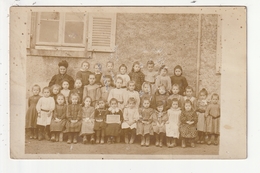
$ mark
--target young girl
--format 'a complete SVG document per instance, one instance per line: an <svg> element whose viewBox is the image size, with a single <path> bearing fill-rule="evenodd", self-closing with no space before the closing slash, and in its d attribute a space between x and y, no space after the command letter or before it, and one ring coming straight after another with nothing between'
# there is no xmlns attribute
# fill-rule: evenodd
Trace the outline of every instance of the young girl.
<svg viewBox="0 0 260 173"><path fill-rule="evenodd" d="M155 83L155 88L157 88L161 85L164 85L167 91L170 92L171 90L171 80L169 76L167 75L168 73L168 67L164 65L162 65L159 70L159 74L156 78Z"/></svg>
<svg viewBox="0 0 260 173"><path fill-rule="evenodd" d="M89 74L92 73L88 70L90 66L90 65L87 61L83 61L81 65L81 67L80 71L77 72L76 77L77 78L83 79L82 80L83 87L86 85L90 84L89 83L88 78L89 80Z"/></svg>
<svg viewBox="0 0 260 173"><path fill-rule="evenodd" d="M123 116L124 120L122 124L122 128L125 136L125 143L128 144L128 143L133 144L136 136L136 122L139 118L139 114L137 106L136 108L136 103L137 103L136 99L131 97L132 98L129 98L127 102L128 104L128 105L124 110ZM129 134L131 135L130 142L129 141Z"/></svg>
<svg viewBox="0 0 260 173"><path fill-rule="evenodd" d="M184 90L188 85L186 78L183 76L182 75L182 71L183 71L181 66L180 65L176 65L178 66L175 66L174 70L174 74L175 75L171 76L171 83L174 84L178 84L179 86L179 93L180 95L184 95Z"/></svg>
<svg viewBox="0 0 260 173"><path fill-rule="evenodd" d="M117 77L121 77L123 79L123 83L121 88L127 88L127 85L130 80L130 78L128 74L127 73L127 66L124 64L122 64L121 66L120 64L119 71L120 74L117 75Z"/></svg>
<svg viewBox="0 0 260 173"><path fill-rule="evenodd" d="M157 105L157 109L153 115L152 122L153 120L152 124L153 130L155 134L155 140L156 138L155 146L158 147L158 146L162 147L163 145L163 139L165 136L166 131L165 126L165 124L168 118L167 115L166 111L164 111L164 103L161 101L160 101L155 105Z"/></svg>
<svg viewBox="0 0 260 173"><path fill-rule="evenodd" d="M187 139L189 139L191 143L191 147L195 147L195 145L194 140L197 134L196 128L198 119L198 117L195 111L192 110L192 103L190 100L186 100L184 103L184 109L181 114L180 119L181 122L180 127L180 131L182 139L182 147L184 148L186 147L186 143Z"/></svg>
<svg viewBox="0 0 260 173"><path fill-rule="evenodd" d="M185 89L185 94L186 94L183 98L184 101L188 99L192 102L192 109L195 110L197 109L197 100L194 96L193 98L193 88L191 86L187 86Z"/></svg>
<svg viewBox="0 0 260 173"><path fill-rule="evenodd" d="M143 73L141 72L140 63L137 61L133 63L132 70L129 74L130 80L135 81L136 85L135 90L139 92L141 89L141 87L144 81L144 77L145 77Z"/></svg>
<svg viewBox="0 0 260 173"><path fill-rule="evenodd" d="M118 105L121 110L123 109L124 105L123 106L124 100L123 102L124 98L123 100L124 89L121 88L123 81L124 80L120 77L118 77L115 81L116 88L112 89L111 90L108 96L107 102L110 102L112 98L115 98L118 102L119 105Z"/></svg>
<svg viewBox="0 0 260 173"><path fill-rule="evenodd" d="M78 133L80 132L81 128L81 108L82 108L78 103L79 99L79 95L76 93L72 93L69 98L72 104L68 105L67 115L67 119L66 128L64 132L68 134L68 138L67 143L70 144L71 144L73 138L73 143L75 144L77 143Z"/></svg>
<svg viewBox="0 0 260 173"><path fill-rule="evenodd" d="M38 114L36 109L36 105L38 101L41 97L39 94L41 90L40 86L36 84L37 85L33 85L32 90L33 96L29 97L28 102L28 109L26 115L26 128L28 128L30 133L30 139L35 138L33 139L37 139L37 118Z"/></svg>
<svg viewBox="0 0 260 173"><path fill-rule="evenodd" d="M176 98L175 97L172 101L172 105L170 109L167 112L168 120L166 124L166 138L167 136L166 142L168 147L173 147L177 146L177 139L179 139L179 129L180 121L181 109L179 107L178 103L178 99Z"/></svg>
<svg viewBox="0 0 260 173"><path fill-rule="evenodd" d="M94 117L95 121L94 124L94 128L96 136L96 141L97 145L99 143L104 144L105 131L106 125L105 121L107 113L107 109L105 107L105 101L102 99L101 99L97 101L97 107L94 113ZM100 139L101 136L101 141Z"/></svg>
<svg viewBox="0 0 260 173"><path fill-rule="evenodd" d="M169 96L169 94L166 90L166 87L164 85L160 85L158 88L158 89L155 93L152 101L152 105L151 107L155 109L157 108L157 107L156 103L160 101L164 102L163 103L163 105L165 108L167 104L167 100Z"/></svg>
<svg viewBox="0 0 260 173"><path fill-rule="evenodd" d="M143 104L144 99L147 99L151 102L153 98L153 95L151 91L151 84L148 82L144 82L142 86L142 91L140 93L140 105L144 105Z"/></svg>
<svg viewBox="0 0 260 173"><path fill-rule="evenodd" d="M182 96L178 94L179 92L179 85L177 84L173 84L172 89L172 95L169 96L167 100L167 105L166 109L167 109L171 108L173 99L176 98L178 101L178 107L180 108L184 107L183 106L184 101L183 96Z"/></svg>
<svg viewBox="0 0 260 173"><path fill-rule="evenodd" d="M69 102L69 97L70 93L69 86L69 82L67 80L63 80L62 83L62 90L59 92L65 96L65 102L68 106Z"/></svg>
<svg viewBox="0 0 260 173"><path fill-rule="evenodd" d="M55 107L53 117L51 121L50 127L51 137L51 141L58 141L62 142L63 140L63 131L65 127L66 122L67 106L65 103L65 99L64 95L60 94L57 95L56 103L57 103Z"/></svg>
<svg viewBox="0 0 260 173"><path fill-rule="evenodd" d="M208 104L206 98L207 100L208 93L206 89L204 87L201 91L200 89L199 96L199 98L197 102L197 112L196 110L198 117L197 129L198 133L198 139L197 143L199 143L203 144L204 142L206 126L205 115L205 111L207 107Z"/></svg>
<svg viewBox="0 0 260 173"><path fill-rule="evenodd" d="M104 77L106 75L110 75L112 77L113 81L115 81L116 75L116 73L114 71L114 63L112 61L108 61L106 64L106 69L107 67L106 71L103 72Z"/></svg>
<svg viewBox="0 0 260 173"><path fill-rule="evenodd" d="M205 112L206 122L206 133L210 135L210 139L208 141L208 145L210 145L212 141L213 141L215 145L218 145L219 130L220 120L220 106L218 103L219 99L219 95L217 94L213 94L211 98L211 102L208 106Z"/></svg>
<svg viewBox="0 0 260 173"><path fill-rule="evenodd" d="M80 136L83 136L83 143L86 144L87 142L87 136L89 135L91 136L90 141L93 144L95 140L94 139L94 110L95 112L94 107L91 106L91 98L87 96L84 100L84 104L81 111L82 115L82 124L81 129Z"/></svg>
<svg viewBox="0 0 260 173"><path fill-rule="evenodd" d="M57 97L57 96L60 92L61 88L61 86L57 84L54 84L51 88L51 97L53 97L56 103Z"/></svg>
<svg viewBox="0 0 260 173"><path fill-rule="evenodd" d="M45 132L45 139L48 140L49 140L49 130L50 124L52 117L53 111L55 107L55 102L53 98L54 97L50 97L50 88L48 87L44 87L42 93L43 93L43 97L41 97L37 103L36 108L36 109L38 113L37 123L38 129L38 139L41 140L43 139L43 132Z"/></svg>
<svg viewBox="0 0 260 173"><path fill-rule="evenodd" d="M101 81L102 75L101 71L102 69L102 65L100 63L96 63L94 66L94 70L95 78L96 79L95 84L99 85L101 88L102 84Z"/></svg>
<svg viewBox="0 0 260 173"><path fill-rule="evenodd" d="M103 75L104 85L101 89L101 96L102 100L106 101L105 102L106 107L108 104L108 102L107 102L110 91L114 88L112 82L113 81L111 76L109 75L105 75L104 77Z"/></svg>
<svg viewBox="0 0 260 173"><path fill-rule="evenodd" d="M145 79L144 77L145 82L147 82L151 84L151 93L154 94L155 90L156 90L154 86L156 77L158 73L158 72L154 70L154 67L155 63L151 60L150 59L147 63L147 69L144 73L145 75Z"/></svg>
<svg viewBox="0 0 260 173"><path fill-rule="evenodd" d="M115 137L118 143L119 141L120 143L121 124L122 120L123 120L123 116L122 112L119 108L117 99L113 98L112 98L109 103L110 105L109 109L108 109L106 117L107 116L109 115L120 116L120 118L119 122L116 123L116 122L113 123L107 122L107 118L106 121L107 125L106 130L106 135L108 138L108 139L107 143L110 144L115 142Z"/></svg>
<svg viewBox="0 0 260 173"><path fill-rule="evenodd" d="M83 92L82 83L81 79L77 78L76 80L75 78L74 89L70 91L70 94L75 93L77 93L79 95L80 99L79 100L79 104L82 104L83 100Z"/></svg>
<svg viewBox="0 0 260 173"><path fill-rule="evenodd" d="M150 109L150 101L147 99L146 98L143 102L143 107L139 109L139 120L137 122L137 128L136 133L137 135L141 135L141 146L145 146L145 144L148 148L150 144L150 135L153 135L152 123L152 119L154 111L151 107Z"/></svg>
<svg viewBox="0 0 260 173"><path fill-rule="evenodd" d="M123 95L124 103L124 107L126 107L128 102L129 98L134 98L136 101L135 107L138 108L139 108L140 102L140 97L138 92L134 90L135 88L135 82L133 81L129 81L127 84L127 89L128 90L124 91Z"/></svg>
<svg viewBox="0 0 260 173"><path fill-rule="evenodd" d="M96 79L94 74L90 74L89 77L89 83L88 85L84 87L83 94L83 98L86 98L84 97L89 96L92 100L92 106L94 106L95 108L96 101L100 99L101 95L101 90L99 85L95 83Z"/></svg>

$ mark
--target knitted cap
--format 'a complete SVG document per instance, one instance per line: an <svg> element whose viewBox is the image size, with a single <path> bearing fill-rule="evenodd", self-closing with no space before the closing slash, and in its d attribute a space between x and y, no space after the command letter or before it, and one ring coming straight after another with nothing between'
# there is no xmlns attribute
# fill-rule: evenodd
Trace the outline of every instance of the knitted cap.
<svg viewBox="0 0 260 173"><path fill-rule="evenodd" d="M177 69L180 69L182 72L182 67L180 65L176 65L178 66L175 66L174 71Z"/></svg>

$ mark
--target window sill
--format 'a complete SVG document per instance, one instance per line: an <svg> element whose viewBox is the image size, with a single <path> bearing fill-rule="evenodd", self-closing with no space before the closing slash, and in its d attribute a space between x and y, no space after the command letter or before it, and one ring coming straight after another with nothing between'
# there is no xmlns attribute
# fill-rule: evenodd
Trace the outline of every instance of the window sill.
<svg viewBox="0 0 260 173"><path fill-rule="evenodd" d="M74 57L83 58L87 58L87 52L83 49L65 49L61 50L49 49L35 49L27 48L27 54L28 56L32 56L55 57Z"/></svg>

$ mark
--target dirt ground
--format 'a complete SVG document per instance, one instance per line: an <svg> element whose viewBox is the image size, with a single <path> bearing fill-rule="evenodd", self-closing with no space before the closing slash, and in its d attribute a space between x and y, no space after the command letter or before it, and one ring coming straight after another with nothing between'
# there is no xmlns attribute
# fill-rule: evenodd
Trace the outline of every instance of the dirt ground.
<svg viewBox="0 0 260 173"><path fill-rule="evenodd" d="M121 143L109 144L92 144L88 143L84 145L81 138L79 136L79 140L77 144L68 144L64 141L65 142L53 142L44 140L40 141L33 139L29 139L28 135L26 135L25 144L25 153L28 154L124 154L129 155L133 154L144 155L217 155L219 150L219 146L202 144L196 144L195 148L187 147L182 149L180 145L174 148L168 148L164 145L162 148L154 146L154 141L152 138L150 147L140 147L140 140L138 137L134 144L125 144L121 139Z"/></svg>

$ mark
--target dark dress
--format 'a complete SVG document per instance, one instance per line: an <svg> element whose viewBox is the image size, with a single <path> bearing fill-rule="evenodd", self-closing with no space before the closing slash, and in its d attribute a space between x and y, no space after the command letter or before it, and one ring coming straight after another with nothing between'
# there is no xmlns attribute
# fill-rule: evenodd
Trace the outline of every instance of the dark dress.
<svg viewBox="0 0 260 173"><path fill-rule="evenodd" d="M153 98L151 103L151 107L155 109L157 108L157 105L156 105L158 101L162 101L163 103L164 108L166 108L167 102L167 100L169 96L168 92L167 92L164 94L160 94L158 93L160 92L156 91Z"/></svg>
<svg viewBox="0 0 260 173"><path fill-rule="evenodd" d="M88 81L89 77L89 75L92 73L89 71L78 71L76 75L76 78L80 78L82 81L82 86L88 85L89 83L89 79Z"/></svg>
<svg viewBox="0 0 260 173"><path fill-rule="evenodd" d="M102 73L98 74L95 74L95 80L96 78L95 84L97 84L101 86L102 86L102 80L101 82L102 74Z"/></svg>
<svg viewBox="0 0 260 173"><path fill-rule="evenodd" d="M107 113L107 109L96 109L94 113L94 117L95 121L94 124L94 128L95 132L97 130L102 130L106 128L106 124L105 121Z"/></svg>
<svg viewBox="0 0 260 173"><path fill-rule="evenodd" d="M186 78L182 76L174 76L176 75L169 77L171 78L171 82L172 86L174 84L178 84L179 86L179 94L183 96L185 94L183 94L185 90L185 89L188 85Z"/></svg>
<svg viewBox="0 0 260 173"><path fill-rule="evenodd" d="M49 87L53 86L55 84L59 84L60 86L62 85L62 81L64 80L68 80L69 84L69 88L71 91L74 87L74 80L70 75L66 74L62 75L61 74L57 74L55 75L54 75L49 83Z"/></svg>
<svg viewBox="0 0 260 173"><path fill-rule="evenodd" d="M194 138L198 135L197 134L196 128L198 120L198 116L195 111L191 111L193 110L189 111L183 111L181 114L180 119L181 123L180 128L180 133L183 138ZM194 121L194 123L190 125L190 124L187 123L187 121Z"/></svg>
<svg viewBox="0 0 260 173"><path fill-rule="evenodd" d="M147 134L153 135L152 120L153 120L152 117L153 119L154 110L151 108L140 108L139 111L140 118L137 122L137 126L136 133L137 135L141 135L143 136ZM148 122L148 124L143 123L142 121Z"/></svg>
<svg viewBox="0 0 260 173"><path fill-rule="evenodd" d="M28 109L26 115L26 128L36 128L37 124L37 120L38 114L36 109L36 105L38 101L41 97L42 96L36 95L38 96L33 96L29 97L28 102Z"/></svg>
<svg viewBox="0 0 260 173"><path fill-rule="evenodd" d="M145 76L141 71L135 72L131 71L129 74L130 79L133 81L135 81L135 90L139 92L142 88L141 88L144 81Z"/></svg>
<svg viewBox="0 0 260 173"><path fill-rule="evenodd" d="M116 136L120 135L121 129L121 124L115 123L109 123L111 124L107 124L106 129L106 136ZM122 123L123 119L123 114L121 110L119 108L118 111L117 111L113 113L111 111L107 111L107 115L109 114L116 115L120 115L120 120Z"/></svg>
<svg viewBox="0 0 260 173"><path fill-rule="evenodd" d="M70 104L69 106L68 104L67 120L65 132L80 132L81 128L81 109L82 107L78 104ZM78 122L74 123L71 122L71 120L78 120Z"/></svg>
<svg viewBox="0 0 260 173"><path fill-rule="evenodd" d="M65 105L58 105L56 104L54 111L53 117L51 121L50 127L50 131L53 132L59 132L64 130L66 122L67 106ZM61 119L61 121L59 122L54 122L55 118Z"/></svg>

